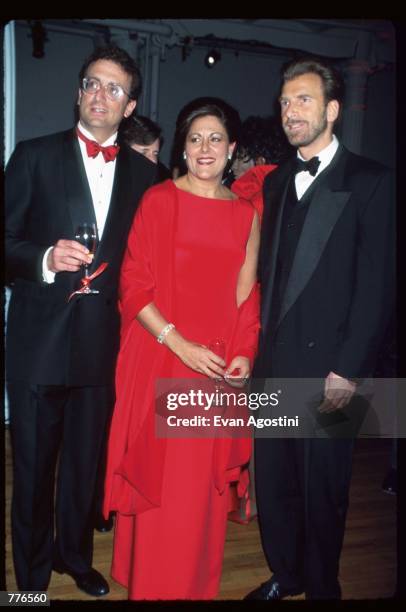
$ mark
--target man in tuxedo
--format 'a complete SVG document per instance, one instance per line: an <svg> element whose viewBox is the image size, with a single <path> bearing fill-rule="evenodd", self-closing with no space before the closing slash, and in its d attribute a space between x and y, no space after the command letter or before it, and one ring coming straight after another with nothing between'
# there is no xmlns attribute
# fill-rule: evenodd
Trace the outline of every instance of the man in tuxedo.
<svg viewBox="0 0 406 612"><path fill-rule="evenodd" d="M47 590L52 570L71 575L80 589L92 596L105 595L110 590L106 581L92 566L95 486L107 425L114 401L114 372L119 343L119 315L117 305L119 273L128 234L139 199L155 178L155 166L125 145L115 146L119 123L135 109L142 79L137 65L124 50L111 45L94 51L80 70L78 95L79 123L71 130L19 143L10 159L6 173L6 274L12 290L8 316L6 361L13 460L12 535L14 564L18 588L22 590ZM94 258L75 238L76 229L85 222L96 223L99 242ZM99 293L72 293L82 287L83 264L89 264L90 288ZM58 475L54 502L55 471L58 458Z"/></svg>
<svg viewBox="0 0 406 612"><path fill-rule="evenodd" d="M381 164L349 152L335 137L333 129L341 108L343 88L339 74L325 62L310 57L292 61L285 69L280 98L282 125L290 143L298 149L296 157L281 165L266 177L264 185L264 213L262 227L259 270L262 292L260 345L254 373L257 378L312 378L321 380L324 397L319 409L333 415L345 408L351 410L355 399L356 379L372 375L376 359L394 302L395 256L393 179L390 171ZM350 484L353 438L315 437L309 438L263 438L255 441L256 489L262 544L273 577L247 595L248 599L272 600L305 592L307 599L337 599L341 597L338 575Z"/></svg>

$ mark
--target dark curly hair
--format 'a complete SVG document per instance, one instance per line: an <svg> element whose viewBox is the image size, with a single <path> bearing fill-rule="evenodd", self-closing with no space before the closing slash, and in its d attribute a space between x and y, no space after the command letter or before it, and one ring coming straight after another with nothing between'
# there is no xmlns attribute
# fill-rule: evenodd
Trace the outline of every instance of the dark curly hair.
<svg viewBox="0 0 406 612"><path fill-rule="evenodd" d="M85 60L79 72L79 83L81 87L83 78L85 77L90 64L100 60L109 60L119 65L131 78L130 98L136 100L140 95L142 88L142 79L140 71L136 63L126 51L115 45L111 44L106 46L96 48Z"/></svg>
<svg viewBox="0 0 406 612"><path fill-rule="evenodd" d="M260 157L264 158L266 164L279 164L290 156L294 150L287 140L280 123L280 119L270 116L265 117L257 116L250 116L242 122L241 138L238 146L237 157L241 158L256 159Z"/></svg>

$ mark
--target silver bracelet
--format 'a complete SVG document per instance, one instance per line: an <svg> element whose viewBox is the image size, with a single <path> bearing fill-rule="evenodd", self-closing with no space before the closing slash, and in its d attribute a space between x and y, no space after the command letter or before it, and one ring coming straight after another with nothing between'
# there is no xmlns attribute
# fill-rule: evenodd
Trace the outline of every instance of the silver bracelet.
<svg viewBox="0 0 406 612"><path fill-rule="evenodd" d="M171 330L175 328L175 325L172 323L168 323L162 330L160 334L157 337L157 339L158 343L162 344L166 336Z"/></svg>

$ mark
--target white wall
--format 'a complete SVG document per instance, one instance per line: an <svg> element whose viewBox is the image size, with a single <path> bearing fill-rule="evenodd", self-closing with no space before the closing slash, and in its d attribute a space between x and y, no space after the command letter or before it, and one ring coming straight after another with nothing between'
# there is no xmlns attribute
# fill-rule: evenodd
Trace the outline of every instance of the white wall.
<svg viewBox="0 0 406 612"><path fill-rule="evenodd" d="M29 28L16 24L16 73L17 78L16 89L16 142L66 129L73 126L75 105L78 86L78 73L85 57L92 52L94 46L91 38L72 34L49 31L47 35L48 40L45 44L45 57L40 59L32 57L32 41Z"/></svg>
<svg viewBox="0 0 406 612"><path fill-rule="evenodd" d="M222 51L222 60L209 70L204 64L204 58L208 50L202 47L195 47L189 57L183 63L179 47L168 51L166 59L160 67L159 110L159 122L163 128L166 141L162 154L163 162L167 161L173 136L177 116L182 107L194 98L201 96L216 96L224 99L239 111L242 119L251 114L258 115L267 115L273 112L272 104L278 93L280 64L268 57L240 54L237 58L232 51Z"/></svg>
<svg viewBox="0 0 406 612"><path fill-rule="evenodd" d="M222 97L238 109L243 119L251 114L275 114L274 102L278 94L280 65L289 57L280 55L273 56L251 55L240 52L238 56L231 50L221 50L222 56L221 62L211 69L205 68L204 57L209 49L195 46L186 60L182 61L181 50L177 46L166 50L165 60L160 62L158 120L164 131L165 143L162 153L163 162L168 164L176 118L179 111L186 103L196 97L206 95ZM54 32L51 28L47 29L48 40L45 44L45 58L37 59L32 57L32 41L30 37L30 29L16 23L16 96L16 141L38 136L69 128L73 124L78 82L77 74L84 59L94 48L92 37L71 33ZM385 70L369 77L369 91L363 138L363 152L373 158L391 164L395 157L395 88L394 71Z"/></svg>
<svg viewBox="0 0 406 612"><path fill-rule="evenodd" d="M233 51L222 51L222 60L210 70L203 63L208 49L195 46L186 61L182 61L180 47L167 48L165 60L160 62L158 119L164 131L165 143L162 152L162 160L168 163L176 118L182 106L194 98L205 95L222 97L237 108L243 118L251 114L265 115L272 112L272 103L277 92L280 62L266 56L240 54L236 56ZM32 42L29 28L16 24L16 60L17 82L16 127L16 141L22 140L70 128L73 124L74 116L73 111L76 99L77 75L85 57L93 50L92 38L73 34L67 34L48 30L44 57L40 59L32 58Z"/></svg>

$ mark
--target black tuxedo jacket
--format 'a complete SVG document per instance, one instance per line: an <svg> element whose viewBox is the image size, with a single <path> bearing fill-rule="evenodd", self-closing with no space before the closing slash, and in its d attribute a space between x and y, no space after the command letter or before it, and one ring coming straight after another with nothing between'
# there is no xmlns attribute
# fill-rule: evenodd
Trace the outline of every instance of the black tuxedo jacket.
<svg viewBox="0 0 406 612"><path fill-rule="evenodd" d="M75 227L85 221L95 221L91 195L79 146L74 129L19 143L8 163L6 174L6 277L12 288L8 317L6 362L8 379L36 384L93 386L111 384L114 379L114 370L119 342L119 315L117 305L119 273L128 234L138 203L143 193L155 180L156 166L125 145L121 146L117 159L111 201L103 235L90 270L94 271L103 261L108 262L108 268L92 282L92 287L101 291L98 295L75 296L68 304L67 299L71 292L79 287L83 271L57 273L53 285L42 281L42 261L45 250L59 239L74 239Z"/></svg>
<svg viewBox="0 0 406 612"><path fill-rule="evenodd" d="M277 322L271 322L271 309L282 218L288 186L294 167L295 159L289 160L267 176L264 183L264 211L261 233L259 273L262 291L261 325L260 346L255 371L257 377L324 377L331 371L348 378L371 375L385 330L394 306L395 280L395 224L394 183L391 171L377 162L358 156L340 146L330 165L314 180L310 203L297 247Z"/></svg>

